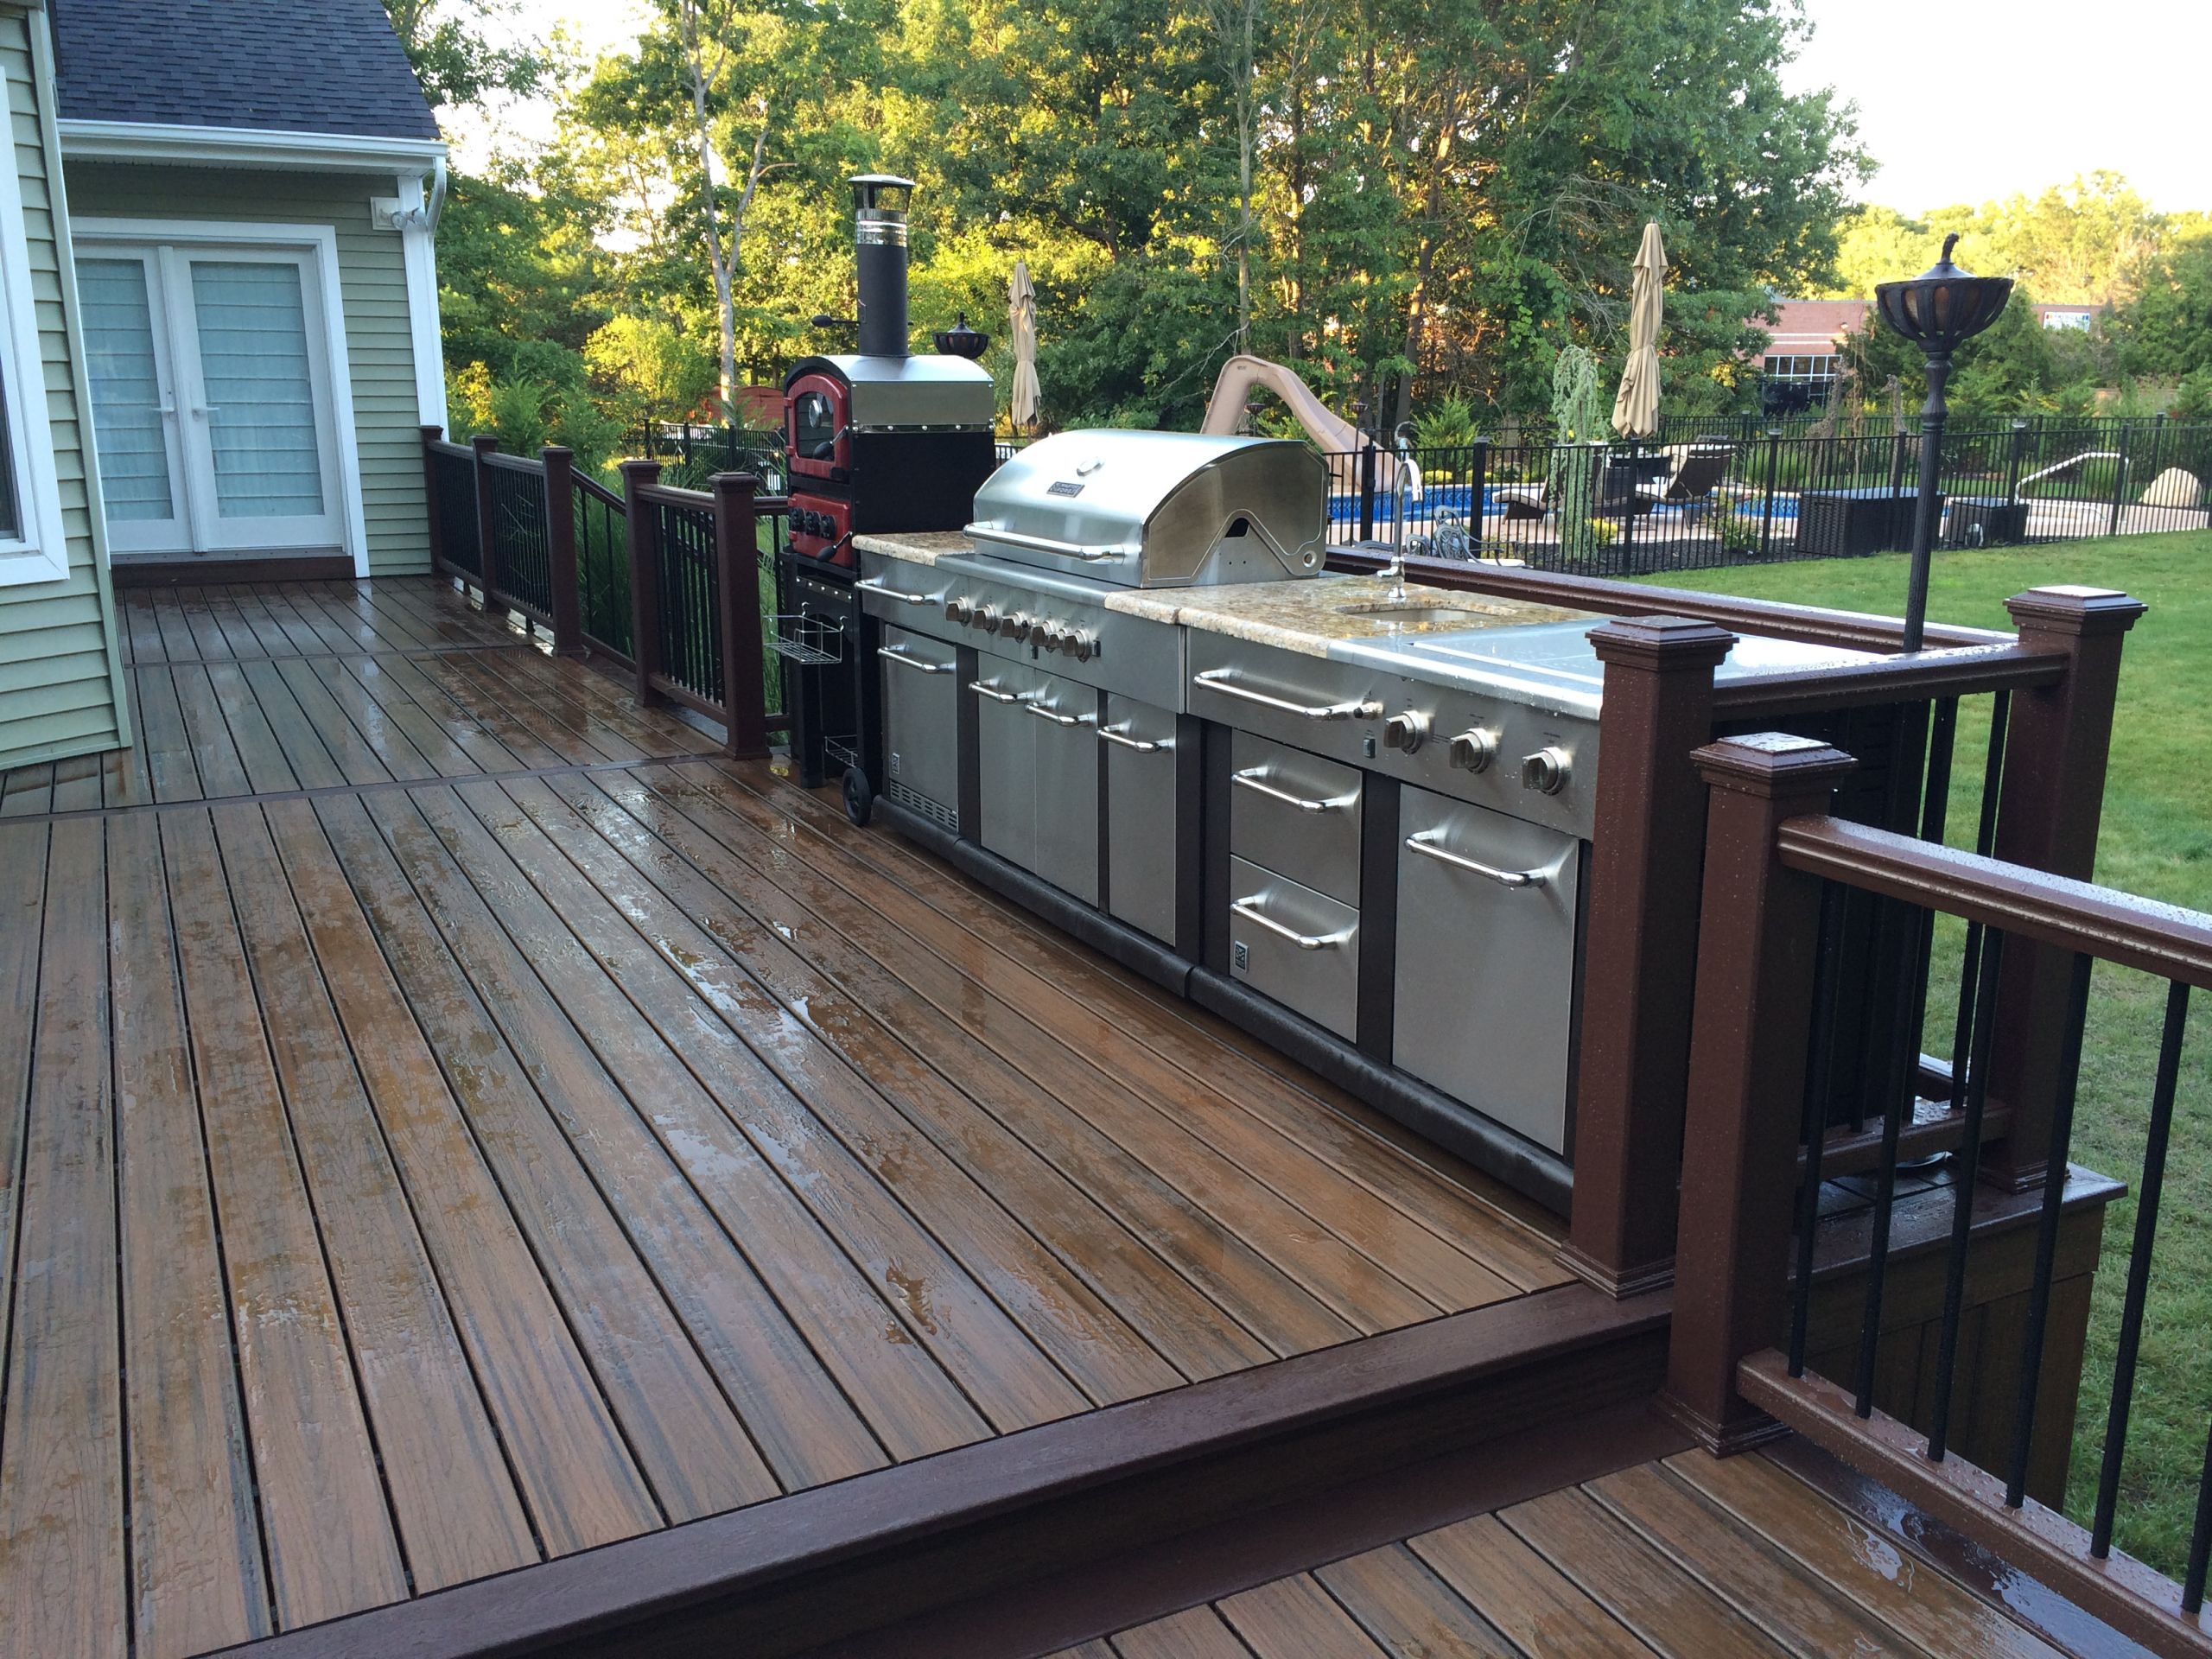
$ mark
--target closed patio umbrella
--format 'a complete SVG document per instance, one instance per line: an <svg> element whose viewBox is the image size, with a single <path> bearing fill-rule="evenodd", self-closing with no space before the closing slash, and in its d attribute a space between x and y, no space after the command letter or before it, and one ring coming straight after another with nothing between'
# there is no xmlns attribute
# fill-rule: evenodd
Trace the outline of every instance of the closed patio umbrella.
<svg viewBox="0 0 2212 1659"><path fill-rule="evenodd" d="M1040 412L1041 393L1036 371L1036 304L1034 290L1025 261L1017 259L1011 279L1011 339L1014 357L1009 415L1012 425L1018 429L1035 423Z"/></svg>
<svg viewBox="0 0 2212 1659"><path fill-rule="evenodd" d="M1658 225L1651 221L1646 225L1633 269L1629 353L1612 414L1612 428L1622 436L1646 437L1657 434L1661 383L1656 347L1663 321L1663 286L1667 266Z"/></svg>

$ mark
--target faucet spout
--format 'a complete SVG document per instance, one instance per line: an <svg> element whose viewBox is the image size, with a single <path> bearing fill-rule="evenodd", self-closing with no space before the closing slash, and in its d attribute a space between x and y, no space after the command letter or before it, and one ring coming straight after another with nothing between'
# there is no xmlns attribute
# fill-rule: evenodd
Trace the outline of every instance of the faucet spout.
<svg viewBox="0 0 2212 1659"><path fill-rule="evenodd" d="M1402 604L1408 597L1404 579L1405 543L1408 497L1422 486L1420 469L1412 454L1413 423L1402 423L1395 433L1396 472L1393 481L1391 556L1382 574L1390 584L1384 600L1389 604Z"/></svg>

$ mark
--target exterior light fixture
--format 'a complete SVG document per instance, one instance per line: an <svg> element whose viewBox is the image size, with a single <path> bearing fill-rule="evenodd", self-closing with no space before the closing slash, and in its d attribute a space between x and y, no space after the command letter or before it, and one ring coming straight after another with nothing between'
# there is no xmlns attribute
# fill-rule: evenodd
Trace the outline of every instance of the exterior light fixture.
<svg viewBox="0 0 2212 1659"><path fill-rule="evenodd" d="M1993 323L2005 307L2014 284L2010 277L1978 277L1954 264L1950 255L1959 238L1956 232L1946 236L1939 261L1918 277L1876 285L1876 307L1885 327L1920 347L1925 355L1928 392L1923 406L1920 465L1903 648L1910 653L1922 649L1935 531L1942 433L1948 411L1945 391L1955 348Z"/></svg>

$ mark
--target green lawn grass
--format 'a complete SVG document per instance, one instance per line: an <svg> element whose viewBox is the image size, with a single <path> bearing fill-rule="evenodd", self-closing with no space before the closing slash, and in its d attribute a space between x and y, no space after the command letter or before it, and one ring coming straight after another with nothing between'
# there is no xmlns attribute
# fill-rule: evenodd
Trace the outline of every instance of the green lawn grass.
<svg viewBox="0 0 2212 1659"><path fill-rule="evenodd" d="M1931 585L1931 620L2005 627L2005 597L2034 586L2065 582L2125 589L2150 607L2126 642L2095 874L2105 884L2177 905L2212 912L2212 531L2087 541L2027 549L1939 553ZM2184 1565L2212 1408L2212 1012L2199 997L2182 1073L2116 1529L2119 1546L2174 1574ZM2164 982L2101 964L2095 973L2077 1114L2074 1159L2136 1185L2165 995ZM1907 561L1897 556L1731 569L1652 578L1663 584L1897 615L1904 605ZM2136 1219L2132 1195L2108 1211L2067 1507L2085 1525L2094 1502L2127 1257ZM1962 706L1948 840L1972 845L1987 726L1986 698ZM1940 989L1930 993L1929 1049L1948 1054L1950 1011ZM1956 985L1956 930L1940 940L1932 983Z"/></svg>

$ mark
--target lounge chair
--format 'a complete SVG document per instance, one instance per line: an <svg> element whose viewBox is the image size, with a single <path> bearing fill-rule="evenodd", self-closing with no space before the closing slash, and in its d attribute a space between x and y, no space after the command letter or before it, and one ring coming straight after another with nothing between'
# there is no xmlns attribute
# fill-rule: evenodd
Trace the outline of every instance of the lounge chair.
<svg viewBox="0 0 2212 1659"><path fill-rule="evenodd" d="M1698 506L1708 503L1715 489L1725 480L1734 453L1729 447L1692 447L1676 454L1675 469L1665 480L1637 486L1637 512L1647 513L1656 505Z"/></svg>

